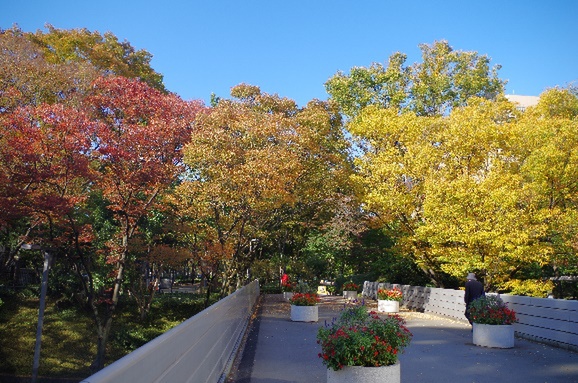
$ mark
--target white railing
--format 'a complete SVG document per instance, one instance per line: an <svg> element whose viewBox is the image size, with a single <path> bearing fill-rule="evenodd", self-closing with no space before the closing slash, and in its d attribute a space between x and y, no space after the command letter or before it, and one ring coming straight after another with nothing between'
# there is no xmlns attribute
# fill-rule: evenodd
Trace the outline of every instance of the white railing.
<svg viewBox="0 0 578 383"><path fill-rule="evenodd" d="M221 300L177 326L91 376L80 383L136 382L143 383L180 382L184 383L217 382L227 374L238 345L246 329L256 301L259 295L259 285L257 280Z"/></svg>
<svg viewBox="0 0 578 383"><path fill-rule="evenodd" d="M578 347L578 301L546 298L539 298L502 294L500 296L517 315L519 321L514 324L514 330L518 336L576 351ZM364 285L363 296L377 300L377 288L386 288L397 287L401 289L404 297L402 305L409 309L442 315L465 321L464 290L456 290L415 286L391 284L365 281Z"/></svg>

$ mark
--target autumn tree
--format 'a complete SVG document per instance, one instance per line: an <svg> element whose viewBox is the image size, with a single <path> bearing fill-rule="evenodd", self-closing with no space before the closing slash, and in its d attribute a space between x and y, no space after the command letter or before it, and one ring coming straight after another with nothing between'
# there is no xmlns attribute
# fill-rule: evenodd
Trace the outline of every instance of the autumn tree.
<svg viewBox="0 0 578 383"><path fill-rule="evenodd" d="M411 254L416 262L435 284L442 285L444 280L437 262L431 254L429 244L416 240L415 231L423 224L424 180L442 161L442 156L433 143L438 142L440 131L445 127L442 117L420 117L411 112L399 114L395 108L383 109L373 106L365 108L349 126L351 133L365 140L372 149L356 160L358 170L355 177L361 187L365 209L376 214L376 219L397 238L397 244L402 254Z"/></svg>
<svg viewBox="0 0 578 383"><path fill-rule="evenodd" d="M144 49L137 50L127 41L119 42L118 38L111 32L106 32L102 34L97 31L90 32L87 28L66 30L56 28L47 23L48 32L38 31L34 34L28 35L29 39L43 50L46 60L50 63L58 64L75 63L89 63L100 71L122 77L139 79L159 91L167 93L163 83L163 76L154 70L151 66L152 55Z"/></svg>
<svg viewBox="0 0 578 383"><path fill-rule="evenodd" d="M542 294L548 290L548 283L543 283L542 278L549 275L545 268L555 265L569 266L576 258L572 246L575 230L567 223L574 218L574 165L576 101L570 92L553 90L542 95L539 105L521 114L508 100L491 101L481 98L471 98L466 106L454 109L447 117L421 117L411 112L399 113L393 108L366 107L350 125L352 132L366 140L371 150L358 160L360 170L358 179L365 189L365 203L396 235L398 247L406 254L411 254L436 285L444 284L444 274L460 279L469 271L475 271L483 278L487 288L521 292L525 280L532 280L533 289L526 282L525 293Z"/></svg>
<svg viewBox="0 0 578 383"><path fill-rule="evenodd" d="M397 52L390 57L387 66L375 62L368 68L358 67L352 68L349 74L339 72L326 82L326 89L348 119L347 128L359 144L356 179L365 190L363 198L366 210L377 214L374 223L380 221L387 232L397 238L397 246L403 254L412 254L417 263L436 285L451 284L441 266L441 260L432 254L429 241L423 241L416 236L416 230L423 225L426 180L444 161L442 146L442 132L447 129L448 122L446 117L455 109L466 106L471 97L478 97L494 100L502 93L504 82L497 77L498 65L490 69L490 59L475 52L456 51L444 40L429 45L421 44L422 62L406 65L407 55Z"/></svg>
<svg viewBox="0 0 578 383"><path fill-rule="evenodd" d="M102 194L108 210L112 212L117 228L107 245L108 250L104 260L111 268L108 283L110 296L103 300L93 299L91 303L97 325L98 337L98 352L95 367L103 368L105 349L125 272L135 262L131 255L131 243L142 221L157 205L158 198L173 185L183 170L182 149L189 139L194 119L200 108L199 104L185 102L175 95L166 95L142 82L121 77L105 77L94 82L93 93L86 99L94 117L100 124L93 150L98 169L95 185ZM89 275L88 284L94 284Z"/></svg>
<svg viewBox="0 0 578 383"><path fill-rule="evenodd" d="M0 159L2 163L0 192L2 264L9 265L23 240L48 246L59 254L57 266L66 264L68 274L76 273L94 315L98 337L98 352L94 366L98 369L104 365L104 352L120 290L127 276L131 279L124 287L136 286L141 278L138 257L145 261L172 258L174 254L157 242L150 252L142 251L142 236L138 228L152 221L151 212L163 211L158 199L173 187L183 169L182 148L189 139L193 121L201 104L185 102L175 95L167 94L158 75L149 67L150 55L143 51L135 52L128 43L119 43L111 33L104 36L84 30L66 31L50 28L49 33L28 34L15 27L0 32L0 109ZM139 80L112 76L118 72L134 78L145 78L159 89L154 88Z"/></svg>
<svg viewBox="0 0 578 383"><path fill-rule="evenodd" d="M306 108L298 109L293 101L273 95L262 94L258 86L240 85L232 89L233 100L220 100L210 113L199 120L190 145L186 149L185 159L191 170L189 179L179 187L181 211L202 212L193 220L202 222L207 233L205 239L233 250L222 261L225 285L229 290L243 282L244 274L256 255L255 239L262 245L274 247L287 236L288 231L297 218L289 216L299 206L311 213L313 204L328 199L327 189L335 191L334 184L343 178L346 166L344 141L340 139L340 116L326 103L312 101ZM336 148L342 145L341 152L336 152L324 143L330 143Z"/></svg>
<svg viewBox="0 0 578 383"><path fill-rule="evenodd" d="M421 242L429 244L430 251L444 272L459 278L471 271L476 271L484 281L487 289L496 289L516 276L526 265L548 259L549 250L540 240L546 231L541 216L537 214L536 203L519 172L519 160L514 140L519 115L515 113L512 105L508 101L494 102L470 99L470 106L453 110L447 121L447 126L441 133L436 149L443 153L439 166L424 179L423 224L416 231L416 236Z"/></svg>
<svg viewBox="0 0 578 383"><path fill-rule="evenodd" d="M18 107L0 116L0 216L0 227L2 231L2 243L4 248L3 267L8 266L18 252L21 244L28 242L40 244L47 248L58 249L69 243L74 234L70 228L75 216L80 213L79 207L86 200L90 184L94 179L94 174L90 166L90 160L85 154L90 151L92 144L91 137L96 129L96 124L90 121L86 113L60 105L43 105ZM79 240L90 240L92 230L83 225L78 225L75 230Z"/></svg>
<svg viewBox="0 0 578 383"><path fill-rule="evenodd" d="M569 89L554 88L544 92L541 96L538 104L524 113L517 127L517 144L521 150L517 154L521 160L520 171L527 189L534 197L537 211L540 215L546 228L542 233L541 242L549 246L548 258L537 258L536 263L543 269L548 266L552 273L545 275L557 278L563 275L575 275L577 271L578 233L575 223L578 217L578 201L577 197L578 185L578 158L576 154L578 147L578 96Z"/></svg>
<svg viewBox="0 0 578 383"><path fill-rule="evenodd" d="M38 31L34 33L24 32L17 26L4 30L0 30L0 113L16 106L46 103L67 103L77 107L97 76L114 75L140 79L156 89L166 93L162 80L162 76L150 66L152 55L145 50L135 50L128 41L119 42L117 37L109 32L102 35L98 31L91 32L86 29L62 30L47 24L48 32Z"/></svg>
<svg viewBox="0 0 578 383"><path fill-rule="evenodd" d="M48 60L43 49L31 40L31 34L22 32L18 27L7 30L0 30L0 113L4 113L18 106L37 105L44 103L78 103L78 99L84 94L91 84L100 74L99 70L90 63L85 61L52 62Z"/></svg>

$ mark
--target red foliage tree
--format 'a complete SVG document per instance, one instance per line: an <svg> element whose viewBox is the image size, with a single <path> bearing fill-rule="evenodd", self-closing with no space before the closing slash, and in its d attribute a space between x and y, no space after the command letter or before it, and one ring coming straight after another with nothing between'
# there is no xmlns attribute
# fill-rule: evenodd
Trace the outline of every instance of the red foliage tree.
<svg viewBox="0 0 578 383"><path fill-rule="evenodd" d="M94 175L90 167L90 161L86 154L91 148L91 137L96 127L83 112L61 105L52 105L42 104L38 106L19 107L0 116L0 225L6 237L11 230L18 240L6 261L8 263L25 241L41 242L45 247L54 247L69 239L71 232L64 229L72 218L75 209L87 196L87 189ZM84 232L80 227L77 232Z"/></svg>
<svg viewBox="0 0 578 383"><path fill-rule="evenodd" d="M97 368L103 367L105 347L110 331L113 313L116 307L128 257L131 240L139 226L139 221L155 207L159 196L176 182L182 171L182 148L189 141L195 116L202 108L199 103L186 102L175 95L163 93L142 82L121 77L105 77L97 80L87 101L96 119L101 122L96 141L95 152L99 166L99 170L96 185L102 192L120 228L116 236L108 245L107 263L113 267L110 283L112 291L110 297L106 302L108 306L104 316L98 320L98 307L93 306L98 326L98 353L96 363Z"/></svg>

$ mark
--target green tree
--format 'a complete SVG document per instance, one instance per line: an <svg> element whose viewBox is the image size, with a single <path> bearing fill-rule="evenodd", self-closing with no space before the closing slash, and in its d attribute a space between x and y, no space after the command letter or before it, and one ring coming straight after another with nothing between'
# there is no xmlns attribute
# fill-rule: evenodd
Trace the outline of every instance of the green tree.
<svg viewBox="0 0 578 383"><path fill-rule="evenodd" d="M398 52L389 57L387 66L374 62L369 68L353 67L348 75L340 71L326 82L326 90L340 106L343 113L351 118L358 115L365 106L377 105L383 108L392 108L402 111L412 111L421 116L447 115L453 108L465 105L470 97L480 97L494 99L503 92L505 82L499 79L497 75L500 66L490 67L490 58L476 52L456 51L445 41L436 41L431 45L421 44L422 62L406 66L407 55Z"/></svg>

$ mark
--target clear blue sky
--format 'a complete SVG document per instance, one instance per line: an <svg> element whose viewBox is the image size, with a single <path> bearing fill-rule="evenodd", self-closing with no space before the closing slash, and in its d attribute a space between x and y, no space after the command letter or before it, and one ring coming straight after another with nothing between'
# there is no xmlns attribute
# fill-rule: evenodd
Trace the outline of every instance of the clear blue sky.
<svg viewBox="0 0 578 383"><path fill-rule="evenodd" d="M192 0L0 0L0 27L6 29L16 23L25 31L43 30L46 22L60 29L84 28L102 33L110 31L122 41L127 40L137 49L145 49L153 55L152 67L164 76L165 87L187 100L198 99L208 102L211 93L228 98L231 86L243 83L257 85L264 91L293 99L301 106L313 98L328 99L323 84L340 69L347 73L352 66L368 66L373 62L385 62L392 53L399 51L408 54L408 64L421 60L418 45L422 43L430 44L437 40L447 40L454 49L488 54L494 64L503 65L498 75L508 81L507 94L538 95L548 88L578 83L578 0L447 0L395 0L235 0L196 1Z"/></svg>

